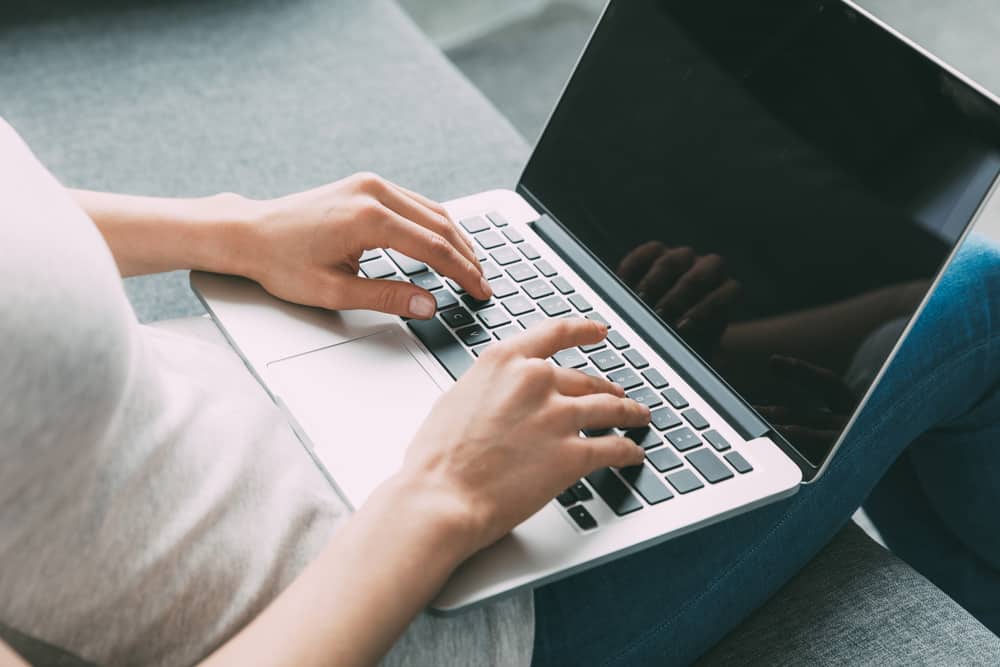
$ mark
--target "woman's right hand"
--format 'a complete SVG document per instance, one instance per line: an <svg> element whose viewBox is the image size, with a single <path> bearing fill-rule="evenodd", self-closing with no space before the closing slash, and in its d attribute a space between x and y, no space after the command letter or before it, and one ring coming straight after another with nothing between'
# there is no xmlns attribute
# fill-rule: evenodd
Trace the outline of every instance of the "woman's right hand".
<svg viewBox="0 0 1000 667"><path fill-rule="evenodd" d="M621 467L642 464L644 451L630 440L614 434L590 438L580 437L579 430L612 427L640 427L649 423L649 408L624 397L623 389L610 381L552 365L545 359L564 348L595 343L606 337L606 326L583 318L554 320L488 349L454 387L440 398L410 446L401 474L407 478L407 484L442 500L462 517L466 557L500 539L559 493L593 470L610 466Z"/></svg>

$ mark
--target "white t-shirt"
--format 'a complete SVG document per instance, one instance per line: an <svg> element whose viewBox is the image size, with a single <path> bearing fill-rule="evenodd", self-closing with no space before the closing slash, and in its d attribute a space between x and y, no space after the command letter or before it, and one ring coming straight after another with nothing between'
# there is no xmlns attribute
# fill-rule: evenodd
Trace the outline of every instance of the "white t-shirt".
<svg viewBox="0 0 1000 667"><path fill-rule="evenodd" d="M348 513L267 396L219 336L191 337L172 327L139 326L126 299L114 261L97 228L31 154L12 129L0 120L0 623L100 664L188 665L203 657L258 614L329 540ZM389 664L440 665L528 664L533 636L532 597L527 593L454 619L418 618L387 660Z"/></svg>

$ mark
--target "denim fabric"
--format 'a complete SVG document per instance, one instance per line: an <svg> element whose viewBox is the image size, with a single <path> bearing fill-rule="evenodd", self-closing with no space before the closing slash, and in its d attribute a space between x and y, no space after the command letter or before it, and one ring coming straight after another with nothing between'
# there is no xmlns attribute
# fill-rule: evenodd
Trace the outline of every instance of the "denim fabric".
<svg viewBox="0 0 1000 667"><path fill-rule="evenodd" d="M693 661L769 598L831 539L905 451L917 475L938 483L925 487L928 504L933 504L942 525L981 567L967 587L951 587L954 593L975 589L974 599L957 599L986 620L1000 599L1000 586L991 564L999 559L994 514L980 509L1000 504L1000 454L990 453L1000 438L1000 329L994 326L1000 319L1000 250L973 237L960 251L824 476L815 484L803 487L796 496L537 590L534 665L599 664L607 665L686 664ZM890 496L879 503L882 508L897 502L897 514L906 514L908 508ZM881 527L890 517L876 512ZM936 572L928 565L924 570L934 580ZM875 495L891 494L890 484Z"/></svg>

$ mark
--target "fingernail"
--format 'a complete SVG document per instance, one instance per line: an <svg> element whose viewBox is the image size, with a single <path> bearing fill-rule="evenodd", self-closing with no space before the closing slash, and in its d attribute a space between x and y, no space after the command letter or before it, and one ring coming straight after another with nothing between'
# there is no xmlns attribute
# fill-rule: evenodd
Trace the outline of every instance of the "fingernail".
<svg viewBox="0 0 1000 667"><path fill-rule="evenodd" d="M422 294L412 296L409 302L409 309L411 316L419 318L428 318L432 316L436 309L436 304L434 299L429 296Z"/></svg>
<svg viewBox="0 0 1000 667"><path fill-rule="evenodd" d="M480 284L483 291L487 296L492 296L492 289L488 281L483 276L480 280Z"/></svg>

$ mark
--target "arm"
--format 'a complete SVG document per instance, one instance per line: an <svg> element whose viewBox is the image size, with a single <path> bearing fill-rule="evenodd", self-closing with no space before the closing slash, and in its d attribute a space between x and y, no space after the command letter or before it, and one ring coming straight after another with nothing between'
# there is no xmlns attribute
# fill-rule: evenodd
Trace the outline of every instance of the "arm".
<svg viewBox="0 0 1000 667"><path fill-rule="evenodd" d="M580 429L611 426L636 427L649 423L649 409L625 398L623 390L612 382L557 367L543 360L561 348L598 342L607 328L585 319L552 322L489 349L449 392L442 396L410 446L401 472L380 487L338 533L329 546L269 608L207 661L206 665L367 665L376 663L464 559L499 539L538 510L555 495L596 468L640 464L645 453L629 439L615 435L592 438L579 437Z"/></svg>
<svg viewBox="0 0 1000 667"><path fill-rule="evenodd" d="M26 663L5 644L0 641L0 667L26 667Z"/></svg>
<svg viewBox="0 0 1000 667"><path fill-rule="evenodd" d="M491 294L468 238L453 224L442 205L371 174L359 174L317 189L263 202L229 194L193 199L168 199L76 191L72 195L99 228L124 276L180 269L193 269L244 276L256 281L275 296L299 303L333 309L367 308L412 317L427 318L434 314L434 298L425 290L407 282L358 278L360 256L367 248L393 248L428 265L459 283L469 293L484 299Z"/></svg>

